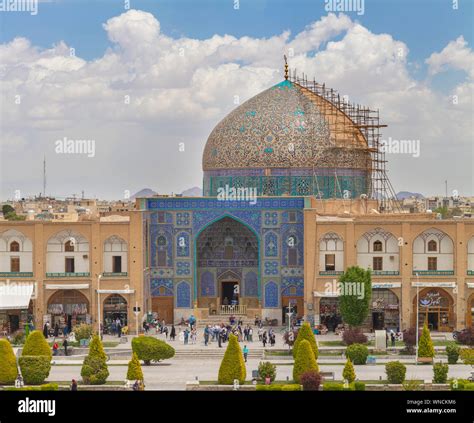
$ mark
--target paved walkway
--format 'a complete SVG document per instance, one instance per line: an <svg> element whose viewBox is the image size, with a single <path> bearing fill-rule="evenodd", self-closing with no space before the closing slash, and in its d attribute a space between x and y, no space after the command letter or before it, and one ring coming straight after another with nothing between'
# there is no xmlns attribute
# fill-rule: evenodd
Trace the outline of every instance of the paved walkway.
<svg viewBox="0 0 474 423"><path fill-rule="evenodd" d="M147 389L154 390L183 390L187 381L192 381L197 377L202 381L216 380L221 360L201 360L197 366L196 361L171 359L159 364L148 366L142 366L145 378ZM80 374L81 366L53 366L48 380L70 382L72 378L80 380ZM366 365L362 366L355 366L356 375L361 380L374 380L385 379L385 367L381 365ZM407 379L431 380L433 376L432 366L425 366L407 365ZM127 366L123 365L109 366L109 381L125 381ZM471 366L461 365L450 366L449 377L464 378L468 377L472 370ZM292 379L293 365L277 365L277 380ZM320 370L326 372L334 372L336 379L342 380L343 365L328 365L320 364ZM247 379L251 381L252 371L257 369L260 359L251 359L247 364Z"/></svg>

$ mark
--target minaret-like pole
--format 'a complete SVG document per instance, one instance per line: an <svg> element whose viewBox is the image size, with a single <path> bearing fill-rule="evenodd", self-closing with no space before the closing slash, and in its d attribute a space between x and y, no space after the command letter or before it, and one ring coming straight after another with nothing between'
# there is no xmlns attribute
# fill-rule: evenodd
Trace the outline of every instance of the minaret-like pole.
<svg viewBox="0 0 474 423"><path fill-rule="evenodd" d="M288 80L288 64L286 55L284 55L285 67L285 80Z"/></svg>

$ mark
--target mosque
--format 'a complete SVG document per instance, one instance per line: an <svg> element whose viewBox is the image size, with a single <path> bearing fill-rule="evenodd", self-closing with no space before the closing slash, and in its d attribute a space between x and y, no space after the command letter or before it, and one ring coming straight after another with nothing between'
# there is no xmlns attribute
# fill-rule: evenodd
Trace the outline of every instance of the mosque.
<svg viewBox="0 0 474 423"><path fill-rule="evenodd" d="M250 319L257 315L282 324L286 322L289 304L294 315L320 324L335 325L340 321L337 294L331 285L347 266L358 265L373 270L372 310L366 322L369 328L387 327L404 328L415 324L417 306L432 301L419 315L419 320L428 319L433 330L449 330L471 324L474 301L474 282L465 277L474 274L474 225L470 223L434 220L434 215L399 214L394 193L387 176L385 155L380 147L381 129L378 112L363 106L348 103L336 91L314 81L292 75L285 62L285 79L243 103L221 120L210 134L203 152L203 198L157 197L136 200L143 219L145 308L168 320L178 321L193 314L202 321L211 321L229 314L241 315ZM221 197L221 192L256 192L256 199ZM458 242L469 247L458 250L459 260L453 260Z"/></svg>

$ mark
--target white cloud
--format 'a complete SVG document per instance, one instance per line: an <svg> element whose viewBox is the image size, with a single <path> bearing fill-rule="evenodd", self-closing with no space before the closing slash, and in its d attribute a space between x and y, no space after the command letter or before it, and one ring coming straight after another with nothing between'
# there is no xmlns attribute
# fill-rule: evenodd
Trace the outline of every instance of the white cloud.
<svg viewBox="0 0 474 423"><path fill-rule="evenodd" d="M229 35L215 35L207 39L172 38L161 32L159 20L149 13L131 10L107 21L103 26L113 46L92 62L72 55L69 46L60 41L51 49L39 49L22 37L0 46L0 72L2 76L2 132L7 135L3 145L1 198L10 197L14 189L37 194L41 188L41 158L47 153L50 192L68 195L85 188L87 195L119 197L124 189L137 190L147 185L162 192L179 191L201 182L201 153L208 135L221 118L240 103L283 79L283 54L293 51L289 66L338 90L354 101L380 109L383 122L390 125L384 132L384 137L420 139L422 148L420 159L388 156L392 180L397 188L431 193L438 189L437 177L443 180L447 171L460 192L473 193L471 160L472 106L467 100L473 88L468 79L453 90L464 98L457 105L430 87L430 81L417 81L410 76L409 47L388 34L376 34L344 15L330 14L311 24L294 36L287 31L266 38L236 37ZM473 54L461 36L441 52L432 54L427 63L433 75L448 66L467 71ZM54 141L65 136L72 139L95 139L97 154L94 159L57 157L54 153ZM20 162L30 170L21 176L15 172ZM185 142L185 152L179 152L179 142Z"/></svg>

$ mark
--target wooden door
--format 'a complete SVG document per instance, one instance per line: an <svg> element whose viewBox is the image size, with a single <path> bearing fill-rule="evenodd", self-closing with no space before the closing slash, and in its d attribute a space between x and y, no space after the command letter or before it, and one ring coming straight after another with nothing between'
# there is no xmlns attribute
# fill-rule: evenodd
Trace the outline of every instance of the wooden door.
<svg viewBox="0 0 474 423"><path fill-rule="evenodd" d="M157 313L160 321L164 319L166 324L170 324L174 323L174 311L173 313L174 305L174 297L153 297L152 300L152 311Z"/></svg>

